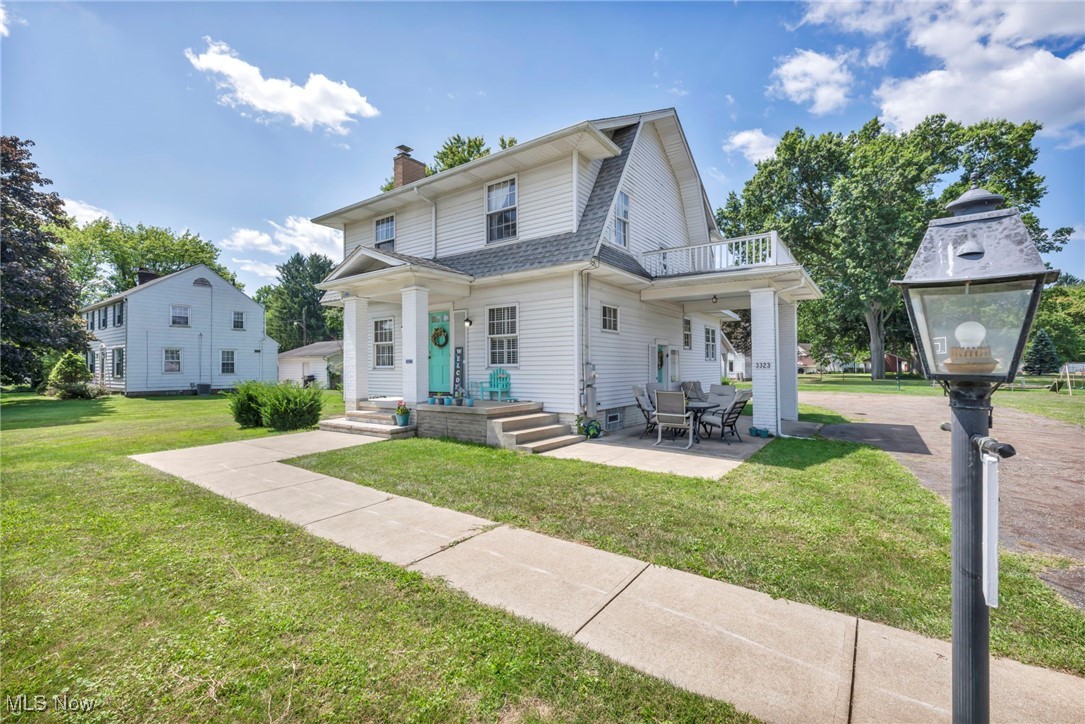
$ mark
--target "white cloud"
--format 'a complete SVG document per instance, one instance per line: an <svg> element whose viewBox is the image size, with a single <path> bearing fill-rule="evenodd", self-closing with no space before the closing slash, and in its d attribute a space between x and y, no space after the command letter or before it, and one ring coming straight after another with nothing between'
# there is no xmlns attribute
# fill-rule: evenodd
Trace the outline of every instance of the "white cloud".
<svg viewBox="0 0 1085 724"><path fill-rule="evenodd" d="M820 115L841 109L849 102L848 93L854 78L846 66L851 54L842 54L832 57L810 50L799 50L784 58L772 74L775 81L769 91L796 103L810 103L809 112Z"/></svg>
<svg viewBox="0 0 1085 724"><path fill-rule="evenodd" d="M770 158L774 153L776 145L779 143L779 139L764 133L760 127L737 132L730 135L722 146L723 150L728 153L739 152L752 164Z"/></svg>
<svg viewBox="0 0 1085 724"><path fill-rule="evenodd" d="M304 255L319 253L336 260L342 257L342 233L337 230L317 225L300 216L288 216L282 224L267 220L272 229L271 233L249 228L234 229L230 236L220 242L219 246L224 249L239 251L256 251L279 255L298 252Z"/></svg>
<svg viewBox="0 0 1085 724"><path fill-rule="evenodd" d="M734 105L735 101L734 97L730 94L725 94L724 98L726 102L729 107Z"/></svg>
<svg viewBox="0 0 1085 724"><path fill-rule="evenodd" d="M883 41L879 41L868 48L863 59L863 64L869 67L885 67L891 56L891 49L888 43Z"/></svg>
<svg viewBox="0 0 1085 724"><path fill-rule="evenodd" d="M25 19L16 15L6 8L4 4L0 3L0 37L8 37L10 34L10 29L13 24L24 26L28 24Z"/></svg>
<svg viewBox="0 0 1085 724"><path fill-rule="evenodd" d="M875 91L883 119L894 129L909 129L931 113L944 113L958 122L971 123L994 116L1017 122L1036 119L1045 125L1045 133L1062 138L1064 147L1080 146L1085 115L1085 48L1080 39L1085 33L1085 15L1077 2L1004 3L986 1L966 3L811 3L803 22L833 26L874 36L902 29L908 45L930 58L932 68L909 77L886 78Z"/></svg>
<svg viewBox="0 0 1085 724"><path fill-rule="evenodd" d="M671 88L669 88L667 92L680 97L684 97L690 92L682 87L682 81L679 80L674 83Z"/></svg>
<svg viewBox="0 0 1085 724"><path fill-rule="evenodd" d="M227 44L205 37L208 46L206 52L198 53L189 48L183 52L194 68L214 77L217 86L222 92L220 102L233 108L252 109L258 113L261 121L278 116L290 117L293 125L312 131L316 125L331 133L344 136L350 132L346 124L356 122L356 117L371 118L380 113L365 97L344 82L335 82L320 74L310 74L304 86L297 85L288 78L265 78L259 68L241 59Z"/></svg>
<svg viewBox="0 0 1085 724"><path fill-rule="evenodd" d="M721 170L714 166L710 166L707 170L708 175L712 178L721 183L725 183L728 181L728 177Z"/></svg>
<svg viewBox="0 0 1085 724"><path fill-rule="evenodd" d="M115 218L110 212L106 210L83 201L70 199L62 199L65 209L65 213L76 221L81 226L92 221L103 218L112 220Z"/></svg>
<svg viewBox="0 0 1085 724"><path fill-rule="evenodd" d="M278 271L275 265L250 259L246 259L232 258L232 261L237 264L242 271L254 274L258 276L270 279L277 279L278 275Z"/></svg>

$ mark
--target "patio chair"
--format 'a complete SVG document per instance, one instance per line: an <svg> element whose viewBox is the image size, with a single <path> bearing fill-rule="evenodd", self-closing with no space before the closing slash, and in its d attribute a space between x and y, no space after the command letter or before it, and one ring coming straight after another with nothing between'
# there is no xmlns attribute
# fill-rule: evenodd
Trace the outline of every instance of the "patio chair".
<svg viewBox="0 0 1085 724"><path fill-rule="evenodd" d="M720 417L734 401L737 391L733 385L712 384L706 396L708 401L719 406L702 416L701 425L706 434L710 434L710 429L704 418L711 417Z"/></svg>
<svg viewBox="0 0 1085 724"><path fill-rule="evenodd" d="M708 401L708 397L703 390L700 381L687 381L680 384L681 389L688 399L702 401Z"/></svg>
<svg viewBox="0 0 1085 724"><path fill-rule="evenodd" d="M650 403L652 404L654 410L656 392L660 391L667 391L666 386L661 383L653 382L647 382L646 389Z"/></svg>
<svg viewBox="0 0 1085 724"><path fill-rule="evenodd" d="M674 431L683 430L687 432L688 441L685 449L691 449L694 439L693 420L694 414L686 411L686 398L683 392L670 392L656 391L656 412L655 417L657 425L657 446L662 443L662 433L665 428Z"/></svg>
<svg viewBox="0 0 1085 724"><path fill-rule="evenodd" d="M508 371L502 368L497 368L492 370L487 381L480 385L480 396L485 395L484 399L492 399L492 394L497 393L497 399L500 403L503 395L511 401L511 379Z"/></svg>
<svg viewBox="0 0 1085 724"><path fill-rule="evenodd" d="M643 438L654 430L656 426L655 412L651 402L647 395L643 386L637 385L633 385L633 391L637 407L644 417L646 428L639 438Z"/></svg>
<svg viewBox="0 0 1085 724"><path fill-rule="evenodd" d="M744 409L752 397L752 392L748 390L741 390L736 393L734 400L728 407L720 412L702 417L701 422L708 432L707 438L711 436L711 428L721 427L721 439L730 444L726 437L729 431L742 443L741 437L737 430L737 423Z"/></svg>

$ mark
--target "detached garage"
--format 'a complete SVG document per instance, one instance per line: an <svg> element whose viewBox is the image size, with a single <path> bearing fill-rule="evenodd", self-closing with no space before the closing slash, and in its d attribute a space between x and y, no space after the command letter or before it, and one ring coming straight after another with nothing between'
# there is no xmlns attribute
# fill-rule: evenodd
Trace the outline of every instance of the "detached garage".
<svg viewBox="0 0 1085 724"><path fill-rule="evenodd" d="M327 389L333 389L340 384L342 367L342 342L334 340L311 344L283 352L278 355L279 381L292 380L299 383L314 382Z"/></svg>

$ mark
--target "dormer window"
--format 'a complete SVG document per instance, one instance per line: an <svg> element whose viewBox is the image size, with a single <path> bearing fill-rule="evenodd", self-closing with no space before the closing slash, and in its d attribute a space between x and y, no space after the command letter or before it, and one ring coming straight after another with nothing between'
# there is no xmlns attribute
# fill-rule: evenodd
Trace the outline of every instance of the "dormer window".
<svg viewBox="0 0 1085 724"><path fill-rule="evenodd" d="M487 242L495 242L515 238L517 234L517 198L516 179L512 178L487 186Z"/></svg>
<svg viewBox="0 0 1085 724"><path fill-rule="evenodd" d="M395 216L389 216L375 221L375 245L377 249L394 250L395 228Z"/></svg>
<svg viewBox="0 0 1085 724"><path fill-rule="evenodd" d="M619 192L615 208L615 230L614 241L617 245L628 248L629 242L629 220L630 200L628 195L623 192Z"/></svg>

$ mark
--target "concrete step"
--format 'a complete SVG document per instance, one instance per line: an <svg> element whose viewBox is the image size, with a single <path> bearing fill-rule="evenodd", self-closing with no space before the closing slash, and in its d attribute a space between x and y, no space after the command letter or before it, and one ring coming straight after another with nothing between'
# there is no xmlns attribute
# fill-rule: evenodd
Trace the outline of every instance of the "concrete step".
<svg viewBox="0 0 1085 724"><path fill-rule="evenodd" d="M387 439L398 439L415 436L417 427L413 423L403 427L392 425L357 421L344 418L335 418L323 421L318 425L321 430L351 434L365 435Z"/></svg>
<svg viewBox="0 0 1085 724"><path fill-rule="evenodd" d="M550 438L566 435L570 433L570 429L568 425L554 424L517 430L506 433L508 437L514 445L523 445L530 442L535 442Z"/></svg>
<svg viewBox="0 0 1085 724"><path fill-rule="evenodd" d="M367 410L358 410L356 411L346 411L346 418L353 421L378 424L391 425L395 425L395 418L393 413L389 411Z"/></svg>
<svg viewBox="0 0 1085 724"><path fill-rule="evenodd" d="M506 433L510 433L514 431L556 424L559 418L557 414L540 412L538 413L524 414L498 418L494 419L493 421L500 431Z"/></svg>
<svg viewBox="0 0 1085 724"><path fill-rule="evenodd" d="M584 436L576 434L569 434L561 436L550 438L534 442L527 443L519 447L519 449L536 454L571 445L584 440Z"/></svg>

